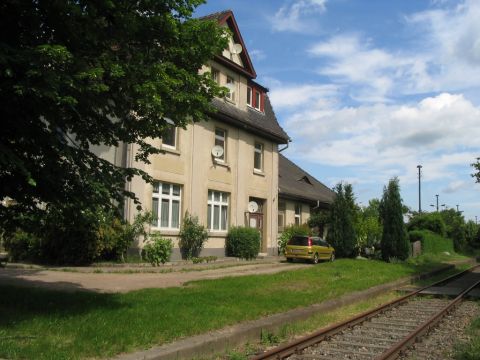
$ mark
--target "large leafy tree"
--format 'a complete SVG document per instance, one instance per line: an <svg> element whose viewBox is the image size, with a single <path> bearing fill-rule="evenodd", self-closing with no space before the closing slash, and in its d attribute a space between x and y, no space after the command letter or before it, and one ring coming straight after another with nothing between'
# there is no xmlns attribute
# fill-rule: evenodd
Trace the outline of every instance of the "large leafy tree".
<svg viewBox="0 0 480 360"><path fill-rule="evenodd" d="M144 139L161 137L167 126L166 118L171 119L176 126L185 126L190 121L204 120L212 109L211 98L223 92L207 74L199 74L200 67L226 46L225 32L216 22L192 19L192 12L203 0L142 0L136 1L88 0L5 0L0 3L0 116L2 123L0 134L0 200L11 198L10 206L0 205L0 221L4 226L18 214L36 213L50 207L72 206L77 209L112 206L111 198L121 202L125 195L135 199L135 195L125 190L124 184L135 176L141 176L147 181L151 180L145 172L132 168L118 167L98 157L91 151L92 145L117 146L122 143L137 144L136 160L145 162L159 151Z"/></svg>
<svg viewBox="0 0 480 360"><path fill-rule="evenodd" d="M392 258L397 258L403 260L407 259L409 255L409 250L410 246L403 218L403 208L398 178L392 178L389 182L387 187L384 187L383 196L381 200L379 209L380 217L383 227L381 243L382 249L382 257L385 261L389 261Z"/></svg>

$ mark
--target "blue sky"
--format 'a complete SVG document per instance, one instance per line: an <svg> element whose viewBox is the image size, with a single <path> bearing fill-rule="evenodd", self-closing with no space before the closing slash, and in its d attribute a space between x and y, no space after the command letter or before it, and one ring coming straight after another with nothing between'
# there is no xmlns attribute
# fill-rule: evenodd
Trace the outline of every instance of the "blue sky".
<svg viewBox="0 0 480 360"><path fill-rule="evenodd" d="M263 0L211 0L197 9L197 16L228 9L233 11L258 76L257 81L271 89L269 95L280 123L293 140L284 154L331 188L339 181L352 182L358 202L365 206L370 198L380 197L384 186L392 176L399 176L403 202L413 209L418 209L418 188L417 165L422 164L422 210L432 210L431 204L435 204L435 194L439 194L440 203L454 209L457 203L467 219L480 218L480 187L470 175L473 171L470 165L480 153L480 0L363 0Z"/></svg>

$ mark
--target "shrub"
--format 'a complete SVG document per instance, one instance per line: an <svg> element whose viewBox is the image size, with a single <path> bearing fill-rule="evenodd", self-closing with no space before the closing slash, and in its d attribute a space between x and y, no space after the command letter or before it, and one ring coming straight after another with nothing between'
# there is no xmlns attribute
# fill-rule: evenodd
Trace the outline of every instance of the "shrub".
<svg viewBox="0 0 480 360"><path fill-rule="evenodd" d="M279 254L284 254L286 245L292 236L299 235L310 235L310 230L308 226L309 225L304 224L302 225L294 225L286 226L281 234L278 242Z"/></svg>
<svg viewBox="0 0 480 360"><path fill-rule="evenodd" d="M408 225L408 230L429 230L443 237L447 236L446 235L446 226L444 221L442 217L439 213L421 213L414 216L410 221Z"/></svg>
<svg viewBox="0 0 480 360"><path fill-rule="evenodd" d="M183 259L190 259L194 257L198 257L208 237L208 233L204 226L200 225L198 222L198 217L190 215L187 211L183 220L179 235L180 238L179 245L181 253Z"/></svg>
<svg viewBox="0 0 480 360"><path fill-rule="evenodd" d="M9 255L9 258L13 261L35 261L38 259L40 250L40 242L38 238L34 235L21 230L17 230L17 231L4 238L4 246Z"/></svg>
<svg viewBox="0 0 480 360"><path fill-rule="evenodd" d="M410 242L421 241L422 243L423 244L425 237L423 232L419 230L413 230L408 232Z"/></svg>
<svg viewBox="0 0 480 360"><path fill-rule="evenodd" d="M145 253L146 260L154 266L158 266L165 263L170 260L173 248L173 244L171 240L164 238L158 233L153 233L155 234L151 234L151 240L145 245L143 249Z"/></svg>
<svg viewBox="0 0 480 360"><path fill-rule="evenodd" d="M246 259L248 260L256 258L259 252L260 248L260 234L258 230L254 228L244 227L232 227L229 232L227 236L227 242L226 247L227 251L227 255Z"/></svg>

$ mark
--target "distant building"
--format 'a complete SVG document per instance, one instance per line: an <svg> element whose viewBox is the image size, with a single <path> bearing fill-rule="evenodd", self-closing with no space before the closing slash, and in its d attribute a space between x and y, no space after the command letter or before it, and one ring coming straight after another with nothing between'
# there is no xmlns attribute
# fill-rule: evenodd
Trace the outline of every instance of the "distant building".
<svg viewBox="0 0 480 360"><path fill-rule="evenodd" d="M313 210L318 209L328 209L334 200L335 194L332 190L319 181L281 154L279 156L279 181L278 224L278 232L281 233L285 226L295 224L299 225L307 222ZM321 228L321 233L325 230Z"/></svg>

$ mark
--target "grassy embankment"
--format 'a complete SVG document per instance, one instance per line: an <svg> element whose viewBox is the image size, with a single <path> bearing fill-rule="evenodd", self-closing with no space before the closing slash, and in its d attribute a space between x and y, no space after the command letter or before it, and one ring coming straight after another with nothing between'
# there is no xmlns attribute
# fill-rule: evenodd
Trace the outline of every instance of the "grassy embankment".
<svg viewBox="0 0 480 360"><path fill-rule="evenodd" d="M299 270L273 274L220 279L194 282L183 288L149 289L122 294L66 293L55 291L0 286L0 358L71 359L90 357L107 357L123 352L145 348L241 322L315 303L398 279L405 276L421 273L438 266L438 262L426 261L389 264L379 261L339 260L333 263L326 263Z"/></svg>

